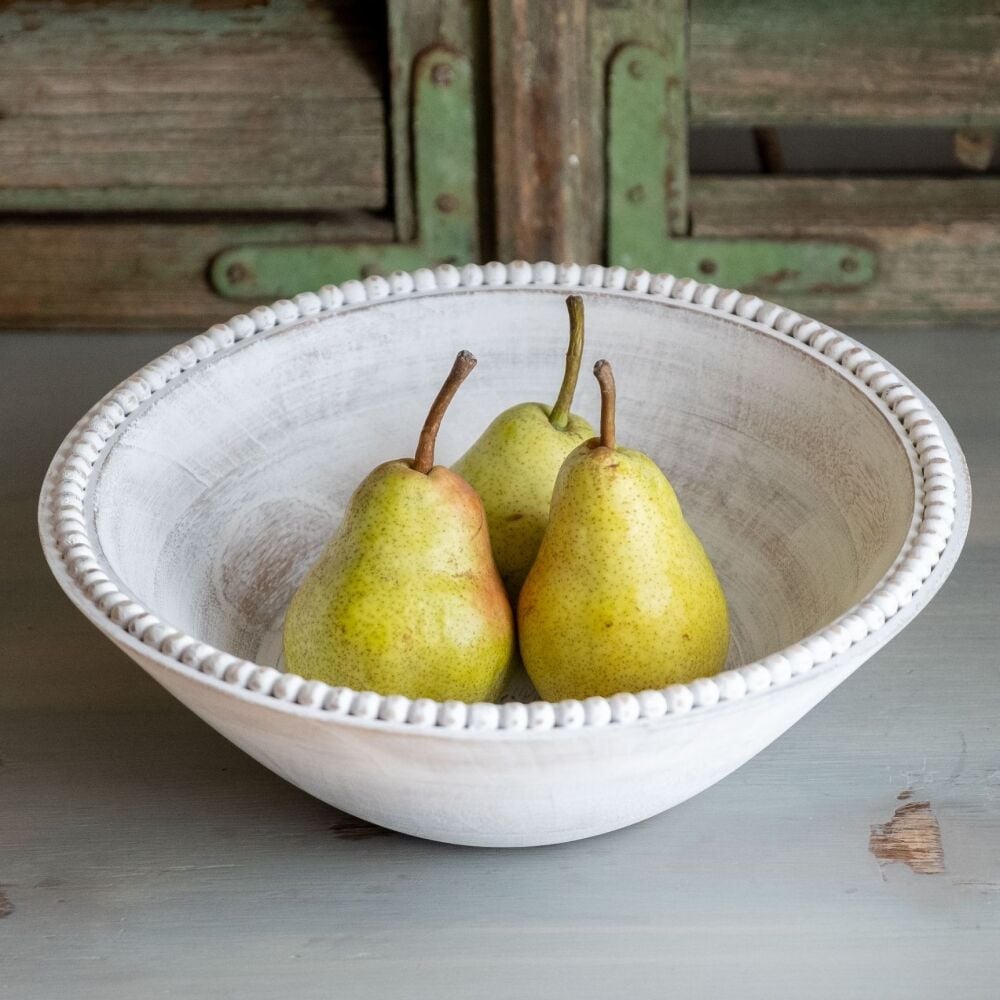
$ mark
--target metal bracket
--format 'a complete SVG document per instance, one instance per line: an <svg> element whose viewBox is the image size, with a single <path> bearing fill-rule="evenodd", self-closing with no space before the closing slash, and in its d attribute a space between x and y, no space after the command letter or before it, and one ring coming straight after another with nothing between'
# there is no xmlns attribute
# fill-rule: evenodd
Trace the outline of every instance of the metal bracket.
<svg viewBox="0 0 1000 1000"><path fill-rule="evenodd" d="M307 288L370 274L385 274L398 269L408 270L435 264L476 259L478 255L478 213L476 179L475 115L470 59L441 45L424 50L414 61L412 124L418 239L412 243L332 245L325 244L249 245L231 248L220 253L211 264L210 279L217 293L232 298L289 296Z"/></svg>
<svg viewBox="0 0 1000 1000"><path fill-rule="evenodd" d="M875 254L860 246L836 242L792 240L701 238L669 235L686 232L688 219L686 125L682 86L683 75L664 54L644 44L628 43L616 50L609 63L607 156L608 166L608 209L607 254L609 263L692 276L702 276L718 285L756 291L805 292L818 290L848 290L862 286L875 278Z"/></svg>

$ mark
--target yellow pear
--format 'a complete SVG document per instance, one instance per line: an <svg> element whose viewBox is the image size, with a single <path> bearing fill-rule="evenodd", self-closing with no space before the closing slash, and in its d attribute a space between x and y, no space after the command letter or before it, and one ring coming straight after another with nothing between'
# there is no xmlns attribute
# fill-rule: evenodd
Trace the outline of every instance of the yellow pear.
<svg viewBox="0 0 1000 1000"><path fill-rule="evenodd" d="M292 599L284 624L284 652L288 669L303 676L357 689L440 700L489 701L497 699L506 684L515 649L513 614L492 555L482 502L474 490L457 474L433 463L434 446L441 419L455 391L477 362L462 351L430 411L414 458L387 462L374 469L353 494L341 526Z"/></svg>
<svg viewBox="0 0 1000 1000"><path fill-rule="evenodd" d="M718 672L724 666L729 642L728 614L723 590L700 541L685 520L673 489L662 471L644 453L619 447L616 442L614 382L610 364L600 360L594 368L602 389L601 436L578 446L565 460L555 485L549 520L538 555L520 593L518 616L521 659L542 698L558 700L658 688Z"/></svg>
<svg viewBox="0 0 1000 1000"><path fill-rule="evenodd" d="M547 524L553 487L564 458L576 447L595 433L589 422L570 412L584 344L584 322L582 298L572 295L566 300L570 316L570 338L562 384L554 406L532 402L515 405L497 416L480 437L452 467L480 493L484 503L495 560L512 601L516 601L521 586L535 558Z"/></svg>

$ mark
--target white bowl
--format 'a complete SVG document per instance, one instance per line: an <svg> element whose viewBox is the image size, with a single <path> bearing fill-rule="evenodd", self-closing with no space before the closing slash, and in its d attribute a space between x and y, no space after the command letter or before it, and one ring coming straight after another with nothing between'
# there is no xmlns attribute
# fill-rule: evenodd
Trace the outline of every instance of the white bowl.
<svg viewBox="0 0 1000 1000"><path fill-rule="evenodd" d="M755 297L640 270L517 262L419 271L329 287L235 317L156 359L104 398L69 436L49 469L40 501L41 536L54 575L85 615L181 701L257 760L313 795L370 821L410 834L461 844L512 846L561 842L614 830L665 810L720 780L773 741L906 625L938 589L958 558L969 520L969 481L958 443L932 404L895 369L847 336ZM336 524L353 487L380 461L412 454L423 413L458 348L470 348L481 362L452 405L441 434L438 461L452 462L498 411L517 401L554 398L565 348L565 294L572 290L587 297L587 358L610 357L619 383L619 441L649 452L666 471L719 572L731 607L733 640L727 672L680 687L562 703L442 704L329 686L277 671L282 613L296 585ZM583 379L575 409L596 420L597 386Z"/></svg>

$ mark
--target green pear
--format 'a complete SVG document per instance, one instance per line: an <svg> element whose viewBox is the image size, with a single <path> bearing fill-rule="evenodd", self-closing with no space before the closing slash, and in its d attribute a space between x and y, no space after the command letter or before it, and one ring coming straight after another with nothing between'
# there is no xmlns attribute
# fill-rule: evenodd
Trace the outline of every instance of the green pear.
<svg viewBox="0 0 1000 1000"><path fill-rule="evenodd" d="M610 364L600 360L594 368L602 389L601 437L582 444L566 458L555 485L549 521L537 558L522 588L518 608L520 652L528 673L543 699L558 700L658 688L718 672L724 666L729 642L728 614L723 590L699 540L685 520L673 488L656 464L641 452L616 446L614 382Z"/></svg>
<svg viewBox="0 0 1000 1000"><path fill-rule="evenodd" d="M512 601L516 601L521 586L536 557L547 524L553 487L564 459L576 447L595 433L589 423L570 412L584 344L583 302L578 295L566 299L570 317L570 338L563 379L555 404L525 403L509 408L495 418L480 437L452 467L470 483L483 499L495 560Z"/></svg>
<svg viewBox="0 0 1000 1000"><path fill-rule="evenodd" d="M463 351L429 412L414 459L393 460L375 468L353 493L342 524L291 600L284 627L284 654L289 670L309 678L362 690L440 700L489 701L498 699L507 680L515 649L513 614L492 555L482 502L474 490L457 474L433 462L434 446L441 418L458 387L477 362Z"/></svg>

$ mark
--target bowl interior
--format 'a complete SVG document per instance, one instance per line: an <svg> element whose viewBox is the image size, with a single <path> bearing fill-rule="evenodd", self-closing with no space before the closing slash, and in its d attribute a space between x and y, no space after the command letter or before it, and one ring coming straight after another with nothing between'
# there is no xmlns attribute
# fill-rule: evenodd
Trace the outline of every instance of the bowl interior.
<svg viewBox="0 0 1000 1000"><path fill-rule="evenodd" d="M94 495L95 531L107 562L137 599L165 622L243 658L274 662L280 649L275 640L290 595L337 525L354 487L375 464L412 453L424 414L458 348L470 348L481 364L457 396L441 430L438 462L454 461L502 408L529 398L551 402L558 387L566 338L564 295L552 289L510 289L403 297L307 321L250 340L177 379L123 426L103 459ZM587 351L575 409L597 424L598 394L588 368L604 355L616 366L619 441L648 452L666 472L719 573L730 604L733 630L730 665L756 660L822 628L859 601L894 563L914 520L914 478L900 431L883 406L832 363L781 337L693 307L624 295L589 294L587 301Z"/></svg>

